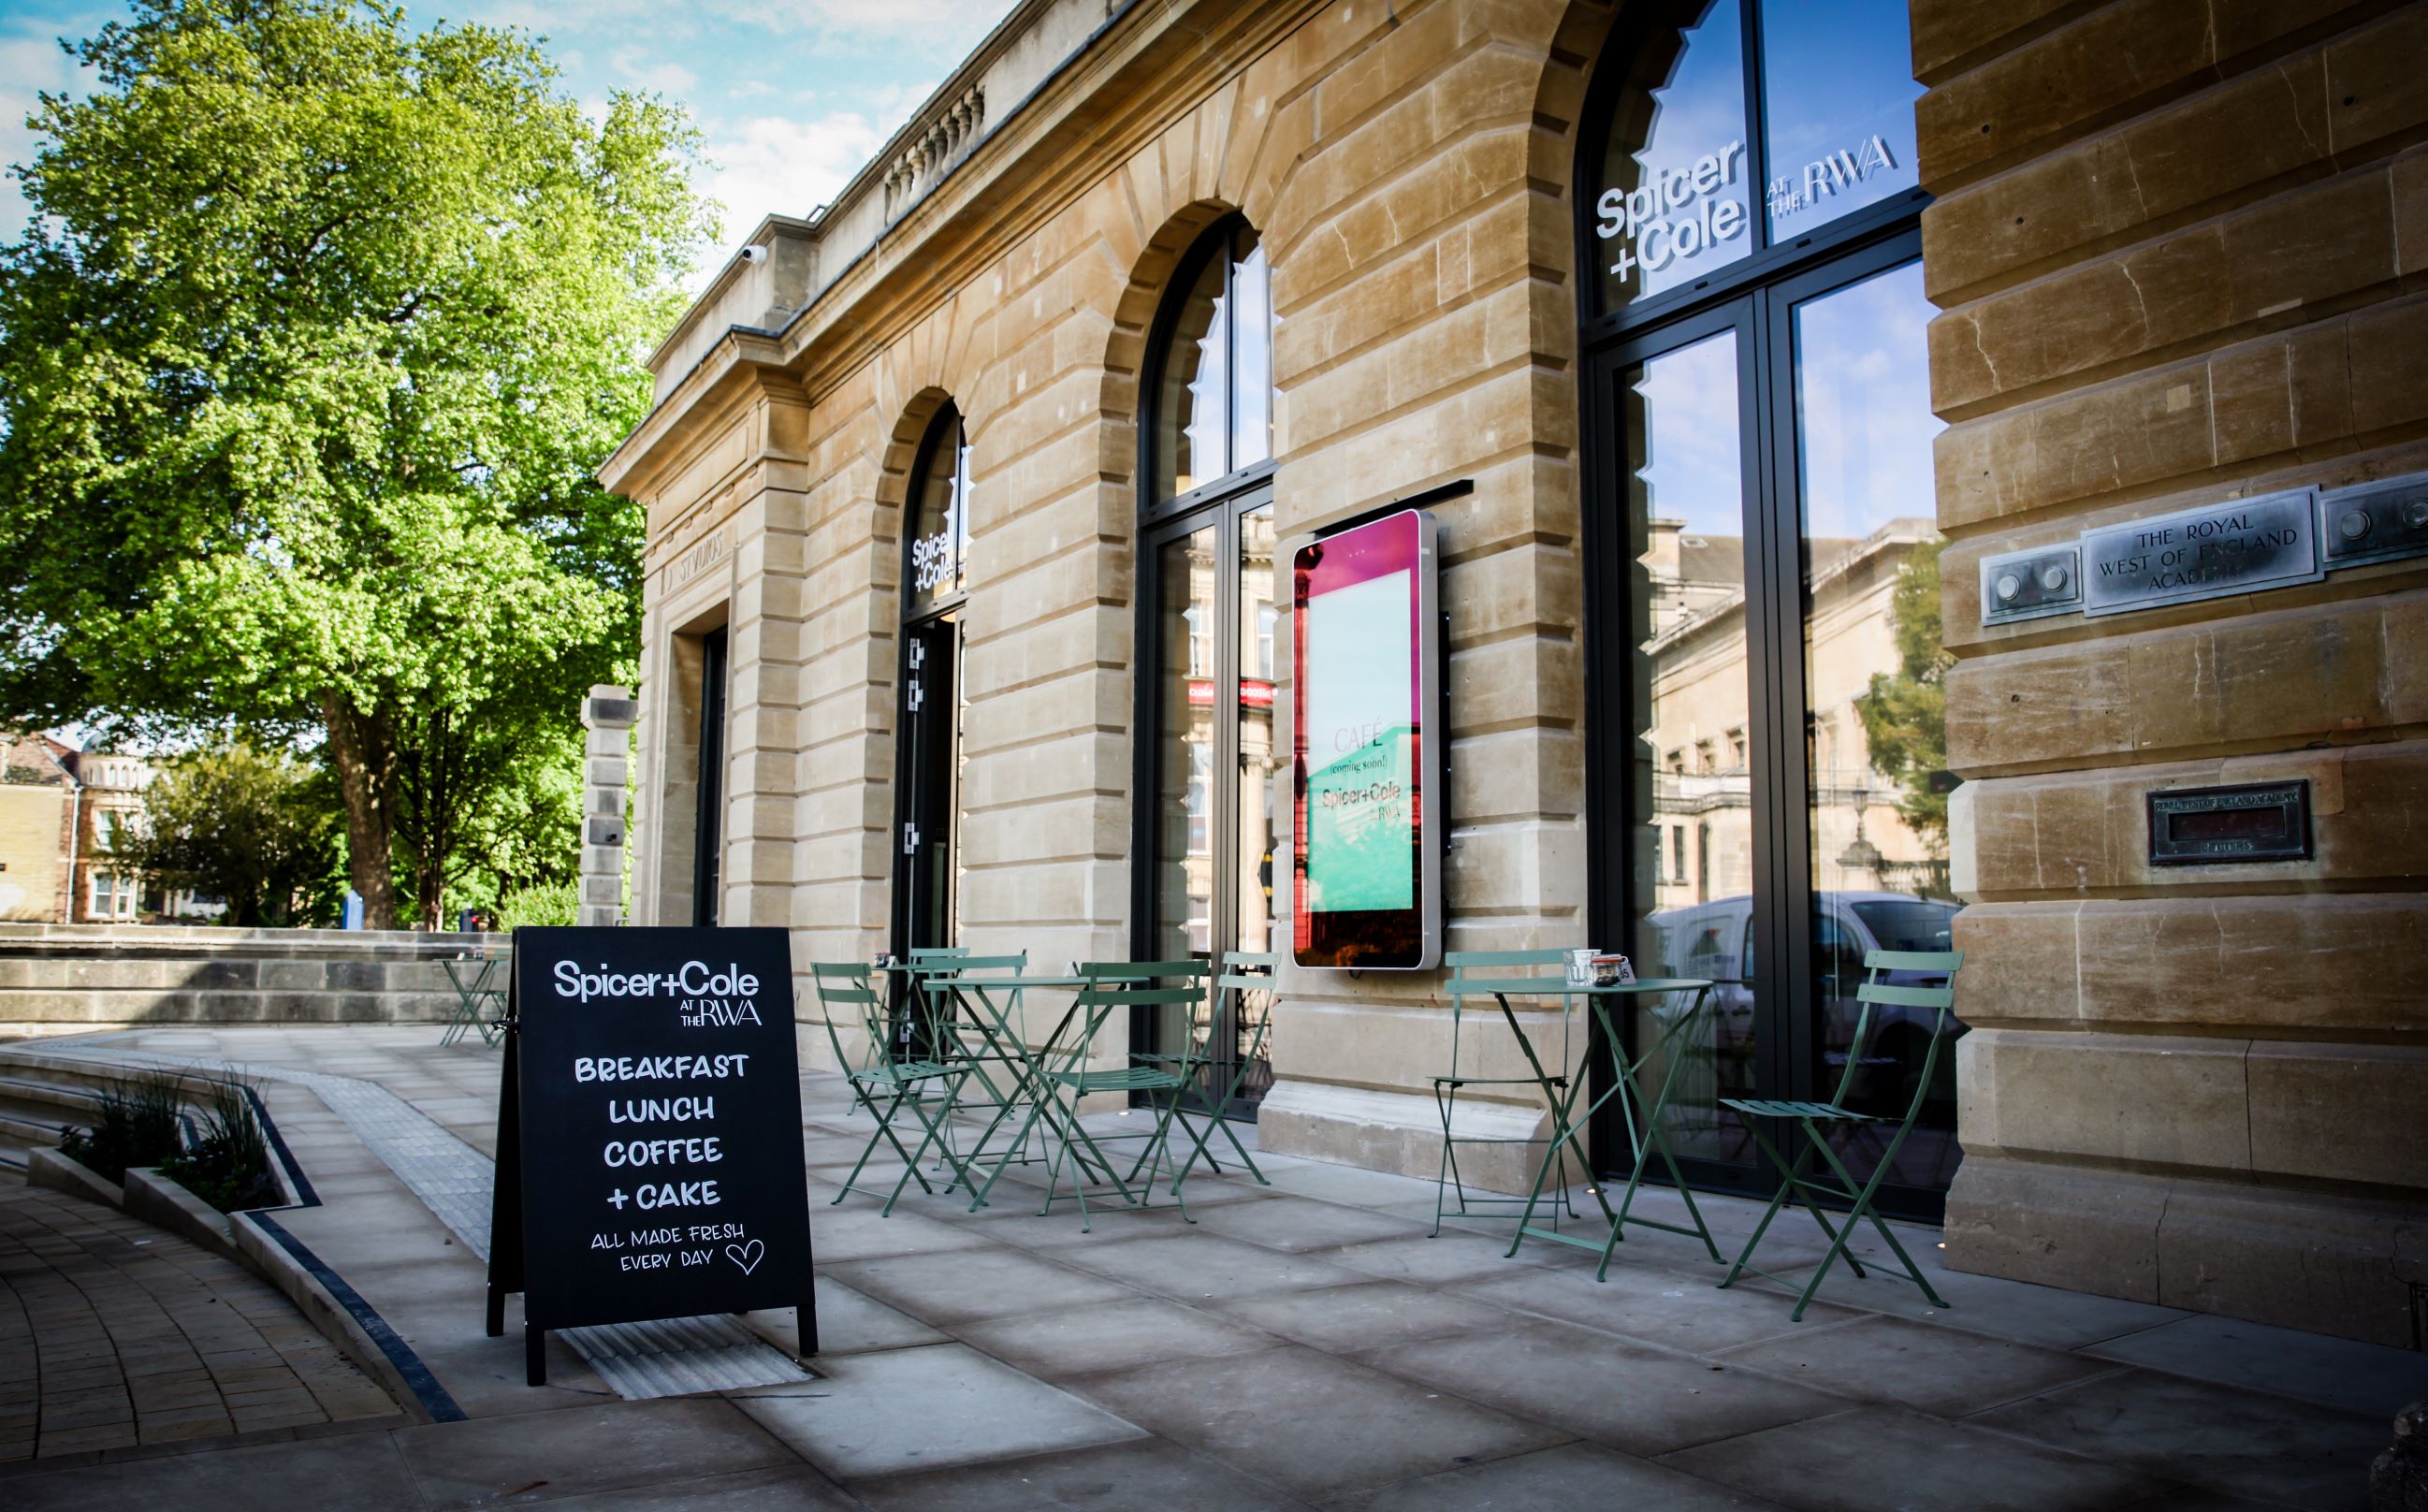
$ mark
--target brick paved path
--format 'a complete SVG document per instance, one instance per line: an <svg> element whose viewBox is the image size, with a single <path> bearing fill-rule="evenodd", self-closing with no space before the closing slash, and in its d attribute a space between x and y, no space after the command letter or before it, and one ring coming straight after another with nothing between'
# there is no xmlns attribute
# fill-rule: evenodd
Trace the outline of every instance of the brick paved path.
<svg viewBox="0 0 2428 1512"><path fill-rule="evenodd" d="M285 1296L236 1264L108 1208L0 1176L0 1462L399 1415L385 1392L308 1324Z"/></svg>

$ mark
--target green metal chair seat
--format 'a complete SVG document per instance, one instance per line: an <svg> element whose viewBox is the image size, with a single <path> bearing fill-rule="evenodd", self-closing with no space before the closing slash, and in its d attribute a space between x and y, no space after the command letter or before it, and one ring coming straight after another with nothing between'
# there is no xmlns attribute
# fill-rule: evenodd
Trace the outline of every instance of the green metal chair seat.
<svg viewBox="0 0 2428 1512"><path fill-rule="evenodd" d="M1099 1093L1167 1091L1186 1085L1182 1078L1171 1072L1153 1067L1135 1066L1125 1069L1047 1073L1049 1079L1082 1095Z"/></svg>
<svg viewBox="0 0 2428 1512"><path fill-rule="evenodd" d="M1761 1117L1791 1118L1856 1123L1883 1123L1891 1120L1823 1103L1782 1100L1733 1099L1719 1099L1720 1106L1748 1116Z"/></svg>

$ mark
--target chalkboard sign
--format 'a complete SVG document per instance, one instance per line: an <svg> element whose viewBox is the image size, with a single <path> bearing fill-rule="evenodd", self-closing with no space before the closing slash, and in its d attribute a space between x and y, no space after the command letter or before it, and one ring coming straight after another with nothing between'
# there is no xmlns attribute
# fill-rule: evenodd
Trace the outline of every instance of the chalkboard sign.
<svg viewBox="0 0 2428 1512"><path fill-rule="evenodd" d="M777 929L527 928L516 932L492 1241L489 1333L501 1333L503 1293L522 1290L533 1382L544 1381L543 1330L797 1306L804 1354L815 1352L811 1248L788 939Z"/></svg>

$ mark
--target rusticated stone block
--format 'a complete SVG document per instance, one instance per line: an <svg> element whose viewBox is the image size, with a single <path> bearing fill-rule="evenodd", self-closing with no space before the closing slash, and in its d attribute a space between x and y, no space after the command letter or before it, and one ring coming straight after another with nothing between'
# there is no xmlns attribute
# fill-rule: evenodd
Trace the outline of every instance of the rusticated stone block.
<svg viewBox="0 0 2428 1512"><path fill-rule="evenodd" d="M1971 797L1976 892L1984 896L2017 896L2039 893L2093 895L2125 889L2217 889L2237 884L2271 891L2317 882L2401 886L2419 877L2424 864L2419 831L2428 825L2428 742L2403 742L1984 781ZM2305 860L2157 866L2149 861L2146 795L2173 788L2287 780L2309 783L2313 854Z"/></svg>
<svg viewBox="0 0 2428 1512"><path fill-rule="evenodd" d="M1977 1027L1958 1042L1959 1125L1968 1150L1978 1142L2014 1154L2086 1159L2146 1168L2244 1173L2252 1166L2245 1066L2247 1041L2208 1037L2093 1034Z"/></svg>
<svg viewBox="0 0 2428 1512"><path fill-rule="evenodd" d="M2256 1168L2273 1174L2417 1190L2428 1198L2428 1043L2392 1044L2254 1044L2249 1061L2252 1155Z"/></svg>
<svg viewBox="0 0 2428 1512"><path fill-rule="evenodd" d="M1915 74L1926 82L1937 84L1947 73L1996 53L2000 43L2034 33L2044 17L2067 8L2068 0L1916 0L1910 6L1911 43Z"/></svg>
<svg viewBox="0 0 2428 1512"><path fill-rule="evenodd" d="M2410 1287L2399 1257L2428 1246L2428 1208L2326 1193L2020 1159L2004 1152L1969 1150L1947 1197L1945 1258L1951 1269L2253 1320L2401 1348L2412 1347Z"/></svg>
<svg viewBox="0 0 2428 1512"><path fill-rule="evenodd" d="M1969 1148L1948 1192L1944 1224L1944 1259L1951 1269L2156 1304L2159 1299L2158 1227L2174 1182L2168 1177L2059 1165Z"/></svg>
<svg viewBox="0 0 2428 1512"><path fill-rule="evenodd" d="M2105 638L1969 660L1949 670L1945 680L1948 749L1952 768L1972 778L2051 764L2089 765L2108 758L2145 759L2223 746L2295 745L2364 736L2420 717L2411 711L2426 695L2411 656L2390 656L2398 631L2415 625L2428 596L2416 591L2380 599L2338 601L2124 633L2130 619L2110 620Z"/></svg>
<svg viewBox="0 0 2428 1512"><path fill-rule="evenodd" d="M2083 1027L2232 1026L2273 1036L2418 1032L2428 997L2428 894L2401 893L1976 903L1957 916L1954 944L1968 955L1958 981L1958 1012L1970 1024Z"/></svg>
<svg viewBox="0 0 2428 1512"><path fill-rule="evenodd" d="M2173 0L2122 0L1995 57L1929 90L1916 106L1923 185L1936 193L1987 164L2034 147L2043 151L2125 106L2207 80L2215 27L2207 10ZM1917 63L1924 36L1919 14L1915 19Z"/></svg>

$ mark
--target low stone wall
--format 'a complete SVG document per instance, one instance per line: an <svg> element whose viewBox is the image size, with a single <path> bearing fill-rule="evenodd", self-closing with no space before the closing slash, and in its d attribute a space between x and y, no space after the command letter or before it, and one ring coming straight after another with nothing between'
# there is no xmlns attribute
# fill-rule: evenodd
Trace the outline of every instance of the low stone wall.
<svg viewBox="0 0 2428 1512"><path fill-rule="evenodd" d="M0 925L0 1037L29 1037L137 1025L271 1023L441 1023L453 1014L458 1001L440 961L500 945L499 936L480 934L125 926Z"/></svg>

